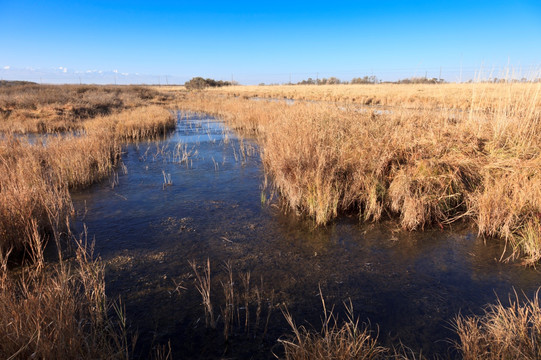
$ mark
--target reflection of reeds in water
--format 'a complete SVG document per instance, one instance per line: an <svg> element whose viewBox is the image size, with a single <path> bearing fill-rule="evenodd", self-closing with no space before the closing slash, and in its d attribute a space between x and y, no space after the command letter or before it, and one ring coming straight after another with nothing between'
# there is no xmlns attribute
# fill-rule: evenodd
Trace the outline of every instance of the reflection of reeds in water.
<svg viewBox="0 0 541 360"><path fill-rule="evenodd" d="M210 262L207 258L207 263L203 270L199 270L195 261L189 262L195 275L195 286L202 298L202 303L205 314L206 324L207 327L216 328L219 324L223 324L223 332L224 340L227 342L231 335L242 331L246 336L254 338L258 336L261 319L264 311L266 311L265 325L261 334L261 338L265 338L270 320L274 307L274 290L267 294L263 289L263 279L261 278L260 285L253 286L251 283L251 273L248 272L235 276L232 264L229 260L224 264L225 276L225 281L221 279L220 283L223 294L223 301L218 318L214 322L213 306L211 299L211 285ZM265 301L267 306L264 309ZM217 299L213 295L212 299ZM235 281L237 277L239 281Z"/></svg>

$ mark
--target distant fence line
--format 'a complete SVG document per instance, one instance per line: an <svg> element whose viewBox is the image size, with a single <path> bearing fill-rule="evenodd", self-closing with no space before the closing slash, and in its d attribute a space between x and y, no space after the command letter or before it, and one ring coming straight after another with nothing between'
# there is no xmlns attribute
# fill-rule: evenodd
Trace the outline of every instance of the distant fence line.
<svg viewBox="0 0 541 360"><path fill-rule="evenodd" d="M421 78L443 80L447 82L483 82L488 81L497 82L502 80L525 81L539 81L541 77L541 65L520 68L502 67L481 68L475 67L442 67L379 69L357 70L317 71L278 73L247 73L231 74L226 78L215 76L204 76L219 80L228 81L245 85L270 84L295 84L310 79L316 82L323 79L337 79L341 82L350 82L354 79L371 78L376 78L378 82L394 82L402 79ZM182 85L194 76L149 75L136 77L134 76L108 75L97 78L90 78L84 75L72 74L62 74L54 75L46 74L42 76L25 74L0 74L0 80L18 80L31 81L43 84L95 84L128 85L134 84L157 85Z"/></svg>

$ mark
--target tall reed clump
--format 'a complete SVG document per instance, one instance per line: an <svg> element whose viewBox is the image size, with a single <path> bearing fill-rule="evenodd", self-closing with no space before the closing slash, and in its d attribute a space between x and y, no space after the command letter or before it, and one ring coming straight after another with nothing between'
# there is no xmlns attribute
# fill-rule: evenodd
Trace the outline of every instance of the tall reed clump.
<svg viewBox="0 0 541 360"><path fill-rule="evenodd" d="M99 260L94 259L82 241L78 241L75 259L72 263L63 262L52 266L45 264L40 249L42 241L35 228L36 240L33 245L34 265L23 268L20 274L14 275L8 270L7 259L10 251L0 251L0 357L6 359L27 359L31 358L44 359L60 358L71 359L125 359L129 357L130 347L122 312L117 310L117 315L109 315L112 308L105 295L104 266Z"/></svg>
<svg viewBox="0 0 541 360"><path fill-rule="evenodd" d="M50 158L43 146L33 146L28 143L13 138L0 143L0 251L6 251L12 248L16 253L26 249L31 243L29 235L33 232L33 224L37 226L40 233L49 233L71 213L72 206L67 184L63 181L58 172L50 166Z"/></svg>
<svg viewBox="0 0 541 360"><path fill-rule="evenodd" d="M541 311L538 294L539 290L532 299L521 302L516 293L514 298L509 298L509 306L505 306L499 301L493 305L489 305L485 310L484 315L468 317L458 316L455 320L454 326L460 340L456 345L464 360L520 359L541 359Z"/></svg>
<svg viewBox="0 0 541 360"><path fill-rule="evenodd" d="M541 178L538 170L541 162L541 84L531 84L520 93L512 90L515 85L511 84L507 87L508 93L497 101L492 101L488 116L490 128L485 135L486 142L484 146L487 162L483 169L483 185L474 196L474 208L480 232L490 236L497 236L506 239L512 250L511 258L517 258L521 256L524 264L533 265L541 259ZM470 122L477 123L488 120L479 117L475 118L470 113ZM486 104L481 93L476 102Z"/></svg>
<svg viewBox="0 0 541 360"><path fill-rule="evenodd" d="M103 131L105 129L110 133L120 140L139 140L158 137L165 134L176 126L176 120L170 111L161 106L155 105L151 105L124 111L118 114L101 117L97 117L84 123L84 128L86 132L90 134Z"/></svg>
<svg viewBox="0 0 541 360"><path fill-rule="evenodd" d="M12 247L15 252L24 250L28 243L27 239L33 222L37 224L39 232L49 238L55 228L60 229L72 212L72 207L69 189L88 185L110 174L120 157L120 147L111 136L106 135L79 137L53 138L47 141L33 144L21 139L12 138L0 142L0 229L0 248L6 250Z"/></svg>

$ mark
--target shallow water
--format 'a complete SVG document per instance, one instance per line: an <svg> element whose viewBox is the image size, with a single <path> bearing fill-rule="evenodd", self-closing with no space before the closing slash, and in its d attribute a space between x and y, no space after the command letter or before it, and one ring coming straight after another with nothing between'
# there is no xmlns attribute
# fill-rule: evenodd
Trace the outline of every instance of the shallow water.
<svg viewBox="0 0 541 360"><path fill-rule="evenodd" d="M531 296L540 284L541 277L537 271L497 261L504 250L500 243L477 238L473 229L466 225L458 225L447 231L404 232L399 230L396 223L360 224L357 219L344 217L323 228L315 228L312 222L284 212L277 200L262 200L263 170L255 142L250 139L240 139L217 120L205 116L179 115L179 124L175 132L164 140L126 145L122 159L128 171L121 171L109 180L72 195L80 216L79 229L86 224L90 236L95 237L95 250L106 262L106 292L112 298L121 297L133 329L139 333L136 355L145 359L153 347L171 342L174 358L273 358L272 352L280 354L277 338L289 331L280 310L287 306L297 323L319 325L322 309L318 294L320 286L328 306L335 304L338 312L343 310L342 302L350 299L361 321L370 321L382 344L398 344L399 339L406 345L427 355L437 354L454 356L448 340L454 338L450 323L456 314L481 313L483 305L496 302L498 295L504 303L513 289ZM210 258L213 277L212 294L216 315L224 305L220 281L225 282L224 262L230 260L234 271L237 290L242 288L237 275L250 271L253 285L263 283L263 310L257 332L255 328L255 306L251 304L251 327L247 336L242 319L244 308L240 303L239 320L229 341L224 341L218 330L206 329L201 299L194 285L194 275L187 261L194 260L201 264ZM263 329L270 303L272 310L265 335Z"/></svg>

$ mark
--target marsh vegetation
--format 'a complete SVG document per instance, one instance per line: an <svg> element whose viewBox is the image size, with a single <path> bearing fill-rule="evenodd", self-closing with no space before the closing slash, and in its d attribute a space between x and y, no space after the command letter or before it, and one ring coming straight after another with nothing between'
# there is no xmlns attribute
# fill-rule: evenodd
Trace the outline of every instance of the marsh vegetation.
<svg viewBox="0 0 541 360"><path fill-rule="evenodd" d="M429 349L428 354L469 359L539 358L540 316L535 267L541 259L540 215L541 211L540 142L541 113L540 84L511 84L351 85L210 88L198 94L175 88L19 85L0 88L0 281L0 355L5 358L30 357L105 358L202 356L277 356L289 359L345 358L424 358L423 346L432 334L417 337L416 331L454 326L448 353L439 353L442 346ZM408 321L384 315L395 294L404 299L405 312L413 309L420 317L429 308L436 320L394 327L391 323ZM489 305L483 314L478 308L494 297L493 288L509 292L516 283L527 295ZM453 291L468 298L467 302L448 306ZM109 296L121 295L128 310L105 295L106 278ZM466 304L478 309L461 317L456 309ZM213 114L234 133L213 120L189 112ZM141 327L140 339L129 327L130 317ZM421 229L431 235L407 241ZM382 320L383 332L367 319ZM86 222L96 245L86 238ZM498 261L516 262L522 266L501 265ZM463 229L468 235L444 235ZM446 237L446 242L435 245L435 238ZM156 304L173 304L162 311ZM470 235L472 224L480 238ZM459 282L476 291L463 290ZM287 97L295 102L276 101ZM389 336L394 331L404 337Z"/></svg>

